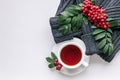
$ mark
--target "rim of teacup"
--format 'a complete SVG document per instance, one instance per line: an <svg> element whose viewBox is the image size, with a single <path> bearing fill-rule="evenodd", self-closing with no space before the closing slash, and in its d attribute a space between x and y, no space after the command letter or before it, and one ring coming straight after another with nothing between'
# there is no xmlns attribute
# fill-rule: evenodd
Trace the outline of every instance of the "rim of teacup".
<svg viewBox="0 0 120 80"><path fill-rule="evenodd" d="M58 59L59 61L65 68L72 69L78 68L83 62L84 60L85 52L82 47L83 46L75 42L65 42L65 43L61 45L58 51ZM73 45L79 48L82 54L82 58L81 59L76 65L72 66L70 66L66 64L62 61L60 56L61 54L62 49L67 46L69 45Z"/></svg>

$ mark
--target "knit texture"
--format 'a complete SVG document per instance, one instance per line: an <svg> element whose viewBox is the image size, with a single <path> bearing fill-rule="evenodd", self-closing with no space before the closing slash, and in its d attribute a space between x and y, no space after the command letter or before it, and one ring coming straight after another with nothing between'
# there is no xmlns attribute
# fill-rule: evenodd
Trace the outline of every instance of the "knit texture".
<svg viewBox="0 0 120 80"><path fill-rule="evenodd" d="M114 52L110 55L109 56L105 54L101 51L97 49L97 46L98 42L94 40L93 36L92 35L92 31L93 31L91 27L91 24L87 25L86 26L83 22L83 25L82 25L80 30L76 32L71 32L68 34L63 36L59 30L57 29L61 26L58 25L56 16L58 16L61 12L65 10L65 8L72 4L78 4L83 2L85 0L61 0L57 11L55 17L51 17L50 20L51 29L53 34L54 39L56 43L60 43L60 42L68 40L73 39L73 37L75 37L79 38L83 40L86 46L86 54L89 55L97 54L106 61L108 62L112 62L111 61L119 50L120 50L120 0L97 0L95 1L96 5L97 5L106 10L106 12L108 15L108 17L113 18L117 20L118 20L118 26L112 31L114 31L113 36L113 41L112 39L114 46Z"/></svg>

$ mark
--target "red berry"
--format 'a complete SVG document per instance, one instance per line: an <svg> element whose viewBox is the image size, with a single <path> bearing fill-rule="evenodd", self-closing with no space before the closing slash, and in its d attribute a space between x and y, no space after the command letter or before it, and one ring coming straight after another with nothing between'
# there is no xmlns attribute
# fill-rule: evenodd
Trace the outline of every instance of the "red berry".
<svg viewBox="0 0 120 80"><path fill-rule="evenodd" d="M106 20L106 17L102 18L105 20Z"/></svg>
<svg viewBox="0 0 120 80"><path fill-rule="evenodd" d="M99 24L96 24L97 27L99 27Z"/></svg>
<svg viewBox="0 0 120 80"><path fill-rule="evenodd" d="M87 19L91 21L89 22L93 22L95 26L96 25L98 27L100 27L106 29L110 26L109 22L106 22L106 17L105 10L103 9L101 9L97 6L92 5L92 2L89 0L84 0L82 8L82 14L87 17L89 18Z"/></svg>
<svg viewBox="0 0 120 80"><path fill-rule="evenodd" d="M90 17L87 19L91 21L91 18Z"/></svg>
<svg viewBox="0 0 120 80"><path fill-rule="evenodd" d="M101 25L104 26L106 24L103 22L101 22Z"/></svg>
<svg viewBox="0 0 120 80"><path fill-rule="evenodd" d="M58 62L58 59L55 59L54 62Z"/></svg>
<svg viewBox="0 0 120 80"><path fill-rule="evenodd" d="M83 7L82 5L82 12L85 8L84 5Z"/></svg>
<svg viewBox="0 0 120 80"><path fill-rule="evenodd" d="M102 19L101 18L101 22L104 22L106 20Z"/></svg>
<svg viewBox="0 0 120 80"><path fill-rule="evenodd" d="M92 15L89 13L88 16L89 17Z"/></svg>
<svg viewBox="0 0 120 80"><path fill-rule="evenodd" d="M110 27L110 23L108 22L106 22L106 26L109 27Z"/></svg>
<svg viewBox="0 0 120 80"><path fill-rule="evenodd" d="M104 17L103 15L100 16L102 20Z"/></svg>
<svg viewBox="0 0 120 80"><path fill-rule="evenodd" d="M97 15L97 19L100 19L99 15L98 17Z"/></svg>
<svg viewBox="0 0 120 80"><path fill-rule="evenodd" d="M105 10L103 9L100 10L102 11L100 12L105 13Z"/></svg>
<svg viewBox="0 0 120 80"><path fill-rule="evenodd" d="M86 7L85 9L86 13L88 10Z"/></svg>
<svg viewBox="0 0 120 80"><path fill-rule="evenodd" d="M102 27L105 29L109 28L105 25Z"/></svg>
<svg viewBox="0 0 120 80"><path fill-rule="evenodd" d="M102 14L104 18L105 17L108 16L106 14Z"/></svg>
<svg viewBox="0 0 120 80"><path fill-rule="evenodd" d="M62 66L61 64L60 64L56 66L56 70L61 70Z"/></svg>
<svg viewBox="0 0 120 80"><path fill-rule="evenodd" d="M97 14L93 15L96 17L97 17Z"/></svg>
<svg viewBox="0 0 120 80"><path fill-rule="evenodd" d="M59 65L59 62L54 62L54 63L56 66Z"/></svg>
<svg viewBox="0 0 120 80"><path fill-rule="evenodd" d="M97 6L95 6L95 9L99 9L99 7Z"/></svg>
<svg viewBox="0 0 120 80"><path fill-rule="evenodd" d="M55 58L54 63L56 66L59 65L58 59L56 59Z"/></svg>
<svg viewBox="0 0 120 80"><path fill-rule="evenodd" d="M106 22L106 25L110 25L110 23L108 22Z"/></svg>

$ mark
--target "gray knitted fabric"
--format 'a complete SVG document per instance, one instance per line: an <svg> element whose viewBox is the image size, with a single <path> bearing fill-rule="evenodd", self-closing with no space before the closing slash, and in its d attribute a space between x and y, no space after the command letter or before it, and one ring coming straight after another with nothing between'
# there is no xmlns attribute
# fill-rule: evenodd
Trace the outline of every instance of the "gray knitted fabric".
<svg viewBox="0 0 120 80"><path fill-rule="evenodd" d="M59 30L57 29L61 26L58 25L56 17L51 17L50 20L51 29L53 34L54 39L56 43L60 43L60 42L72 39L73 37L77 37L83 40L85 44L87 49L86 50L86 54L88 55L97 54L101 56L99 57L102 57L105 61L109 62L113 59L116 54L120 49L120 0L96 0L96 5L97 5L106 10L106 12L110 18L114 18L114 19L118 20L118 25L114 30L113 39L113 43L115 48L113 54L109 55L111 56L106 55L101 51L96 48L96 47L98 43L98 42L95 41L92 35L92 31L93 31L91 27L91 24L87 25L84 24L84 22L80 30L76 32L71 32L70 34L63 36ZM72 4L78 4L84 1L85 0L61 0L61 1L55 16L59 15L62 11L64 11L66 7Z"/></svg>

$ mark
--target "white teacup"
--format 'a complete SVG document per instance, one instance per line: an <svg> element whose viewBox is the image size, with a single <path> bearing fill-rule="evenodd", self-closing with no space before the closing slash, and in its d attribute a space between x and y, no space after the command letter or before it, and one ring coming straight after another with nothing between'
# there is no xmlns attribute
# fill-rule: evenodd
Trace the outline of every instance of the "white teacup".
<svg viewBox="0 0 120 80"><path fill-rule="evenodd" d="M61 45L58 51L58 59L59 61L63 66L64 67L68 69L74 69L80 67L82 65L86 67L89 65L87 64L89 63L85 62L85 50L82 46L82 45L75 42L65 42L65 43ZM69 65L64 63L61 58L61 52L63 49L64 48L67 46L70 46L68 45L72 45L77 47L77 49L78 47L81 52L81 59L77 64L73 65Z"/></svg>

